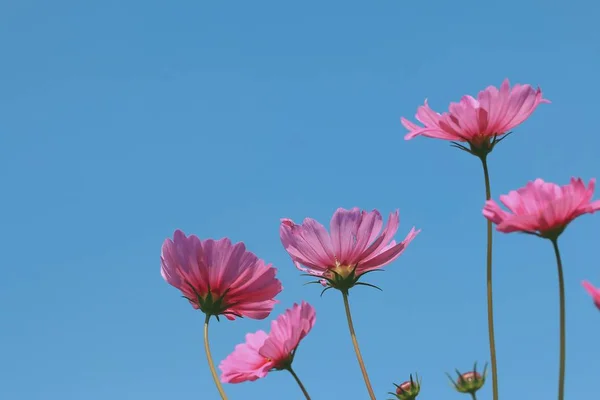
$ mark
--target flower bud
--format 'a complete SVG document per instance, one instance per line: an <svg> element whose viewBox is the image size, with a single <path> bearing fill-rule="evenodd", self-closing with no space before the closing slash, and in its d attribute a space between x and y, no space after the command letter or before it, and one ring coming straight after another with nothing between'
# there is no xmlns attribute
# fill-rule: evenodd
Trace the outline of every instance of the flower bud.
<svg viewBox="0 0 600 400"><path fill-rule="evenodd" d="M396 393L389 392L389 394L394 395L397 399L402 400L415 400L420 391L421 381L416 374L416 382L413 378L411 373L410 377L410 381L406 381L399 385L395 384L396 388Z"/></svg>
<svg viewBox="0 0 600 400"><path fill-rule="evenodd" d="M461 373L457 370L458 377L455 382L448 374L448 376L457 391L461 393L466 393L473 394L479 390L484 385L486 377L487 367L487 363L482 374L477 371L477 366L475 363L473 370L465 373Z"/></svg>

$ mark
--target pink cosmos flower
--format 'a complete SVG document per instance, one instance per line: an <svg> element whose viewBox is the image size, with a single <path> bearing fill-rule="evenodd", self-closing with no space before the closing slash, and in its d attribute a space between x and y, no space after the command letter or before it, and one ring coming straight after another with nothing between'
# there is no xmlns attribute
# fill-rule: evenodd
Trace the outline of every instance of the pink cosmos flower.
<svg viewBox="0 0 600 400"><path fill-rule="evenodd" d="M587 291L592 296L594 303L599 310L600 308L600 288L597 288L593 286L593 285L586 281L583 281L582 284Z"/></svg>
<svg viewBox="0 0 600 400"><path fill-rule="evenodd" d="M224 315L231 320L242 316L255 319L263 319L268 316L277 302L274 298L282 289L281 282L275 278L276 269L266 264L246 249L243 243L232 244L228 238L217 240L210 239L201 240L194 235L187 236L180 230L176 230L173 239L166 239L163 244L161 254L161 274L167 282L181 291L195 309L199 309L208 315Z"/></svg>
<svg viewBox="0 0 600 400"><path fill-rule="evenodd" d="M387 225L380 234L383 224L382 215L376 210L369 212L354 208L350 210L339 208L334 214L330 223L330 233L316 220L307 217L300 226L289 219L282 219L280 227L280 238L284 247L298 269L309 274L323 278L332 286L345 290L355 284L359 277L367 272L378 269L398 258L420 231L413 227L403 241L397 244L393 238L399 228L399 211L390 214ZM341 282L349 278L350 282Z"/></svg>
<svg viewBox="0 0 600 400"><path fill-rule="evenodd" d="M254 381L265 376L272 370L281 370L290 368L297 348L302 339L310 332L316 321L316 314L314 308L309 304L303 301L300 305L294 304L292 308L287 310L271 323L271 330L269 334L261 330L246 335L246 342L236 346L234 351L221 362L219 366L222 372L220 380L224 383L239 383L247 381Z"/></svg>
<svg viewBox="0 0 600 400"><path fill-rule="evenodd" d="M417 136L422 136L460 142L467 142L477 148L489 144L491 140L503 135L527 119L541 103L551 103L542 97L541 89L534 90L531 85L523 85L517 84L510 88L509 80L505 78L499 90L492 85L479 93L476 99L468 95L463 96L459 103L450 103L449 111L442 114L437 113L430 108L426 99L423 106L419 107L415 118L425 126L419 126L405 118L401 118L402 125L410 131L404 138L409 140Z"/></svg>
<svg viewBox="0 0 600 400"><path fill-rule="evenodd" d="M500 200L511 212L504 211L494 200L488 200L483 210L483 215L497 225L497 230L504 233L517 232L523 232L537 235L543 237L553 239L559 236L569 223L579 216L588 213L592 213L600 209L600 200L592 201L595 184L595 179L591 180L587 188L581 178L572 178L570 183L564 186L560 186L553 183L547 183L540 179L530 182L524 187L511 192L507 195L500 196Z"/></svg>

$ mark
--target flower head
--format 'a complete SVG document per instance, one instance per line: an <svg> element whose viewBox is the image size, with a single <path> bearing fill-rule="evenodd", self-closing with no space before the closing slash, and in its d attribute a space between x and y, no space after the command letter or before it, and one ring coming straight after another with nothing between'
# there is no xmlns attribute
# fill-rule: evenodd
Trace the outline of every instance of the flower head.
<svg viewBox="0 0 600 400"><path fill-rule="evenodd" d="M465 373L460 373L457 369L456 371L458 376L456 380L452 379L448 374L448 376L456 390L461 393L468 393L473 394L483 387L486 378L487 368L487 364L484 368L484 372L480 374L477 370L476 363L473 370Z"/></svg>
<svg viewBox="0 0 600 400"><path fill-rule="evenodd" d="M354 208L350 210L339 208L334 214L330 223L330 233L316 220L307 217L300 226L289 219L282 219L280 227L280 237L283 245L298 269L311 275L321 278L321 283L327 285L326 289L332 287L345 291L356 284L359 278L366 273L380 268L398 258L419 232L413 228L402 242L397 243L393 238L399 227L399 211L390 214L387 225L380 234L383 224L382 215L376 210L369 212Z"/></svg>
<svg viewBox="0 0 600 400"><path fill-rule="evenodd" d="M176 230L173 239L166 239L163 244L161 254L161 274L167 282L181 291L195 309L199 309L208 315L224 315L232 321L236 317L245 317L262 320L268 316L277 302L274 298L282 289L281 282L275 278L276 269L266 264L246 249L243 243L232 244L228 238L217 240L210 239L201 240L194 235L186 236L181 230Z"/></svg>
<svg viewBox="0 0 600 400"><path fill-rule="evenodd" d="M583 281L582 284L589 294L592 296L594 303L599 310L600 308L600 288L595 287L590 283L586 281Z"/></svg>
<svg viewBox="0 0 600 400"><path fill-rule="evenodd" d="M246 381L253 381L264 377L272 370L282 370L290 367L300 342L311 330L316 320L315 310L311 305L303 301L300 305L294 304L292 308L287 310L271 323L271 330L269 334L261 330L246 335L246 342L236 346L234 351L221 362L219 366L222 372L221 381L225 383L240 383Z"/></svg>
<svg viewBox="0 0 600 400"><path fill-rule="evenodd" d="M449 111L442 114L437 113L430 108L426 100L423 106L419 107L415 118L425 126L419 126L405 118L401 118L402 125L410 131L404 138L409 140L417 136L421 136L459 142L468 142L471 147L470 151L461 145L457 146L470 152L482 154L488 154L497 142L497 138L506 134L513 128L520 124L528 118L540 104L550 102L542 97L541 89L534 90L532 86L516 84L511 90L509 80L505 79L499 89L493 86L488 87L479 93L476 99L468 95L463 96L459 102L450 104Z"/></svg>
<svg viewBox="0 0 600 400"><path fill-rule="evenodd" d="M600 200L592 201L595 183L593 178L587 188L581 179L572 178L569 184L561 186L538 179L515 191L511 191L508 195L500 196L500 200L511 212L504 211L494 200L487 200L482 214L497 225L497 230L504 233L519 232L534 234L546 238L555 239L560 235L569 223L579 216L587 213L591 213L600 210Z"/></svg>
<svg viewBox="0 0 600 400"><path fill-rule="evenodd" d="M388 392L395 396L399 400L415 400L420 392L421 382L417 375L414 381L411 374L410 380L406 381L399 385L395 384L396 388L396 393Z"/></svg>

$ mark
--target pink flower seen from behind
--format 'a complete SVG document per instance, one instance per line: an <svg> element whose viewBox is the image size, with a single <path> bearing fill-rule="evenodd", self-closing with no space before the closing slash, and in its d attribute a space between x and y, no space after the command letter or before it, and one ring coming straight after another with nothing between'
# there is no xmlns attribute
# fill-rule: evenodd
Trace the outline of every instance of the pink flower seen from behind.
<svg viewBox="0 0 600 400"><path fill-rule="evenodd" d="M582 284L586 290L592 297L594 303L596 307L600 310L600 288L595 287L590 283L586 281L583 281Z"/></svg>
<svg viewBox="0 0 600 400"><path fill-rule="evenodd" d="M495 137L503 135L527 119L540 104L550 102L542 97L542 93L539 88L535 89L531 86L517 84L510 88L509 80L505 79L499 89L493 86L488 87L479 93L476 99L468 95L463 96L459 102L450 104L449 111L442 114L437 113L430 108L427 101L417 110L416 119L424 125L422 127L404 118L401 118L402 125L410 131L404 138L408 140L420 136L460 142L467 142L476 147L481 147Z"/></svg>
<svg viewBox="0 0 600 400"><path fill-rule="evenodd" d="M390 214L387 225L381 233L383 222L381 214L376 210L369 212L354 208L350 210L339 208L334 214L330 223L330 234L320 223L313 219L307 218L300 224L295 224L291 219L283 219L280 226L280 237L283 245L298 269L309 274L330 280L336 277L344 279L351 275L357 278L366 272L378 269L398 258L419 232L413 227L404 240L399 243L392 239L399 228L399 211Z"/></svg>
<svg viewBox="0 0 600 400"><path fill-rule="evenodd" d="M493 200L488 200L483 210L483 215L497 225L497 230L504 233L517 232L531 233L546 238L554 239L560 235L569 223L579 216L587 213L591 213L600 210L600 200L592 201L595 184L595 179L592 179L587 187L580 178L572 178L569 184L561 186L538 179L515 191L511 191L508 195L500 195L500 200L510 211L505 211Z"/></svg>
<svg viewBox="0 0 600 400"><path fill-rule="evenodd" d="M221 381L225 383L239 383L247 381L254 381L265 376L272 370L280 370L289 368L292 362L296 351L302 339L310 332L316 321L316 314L314 308L309 304L303 301L300 305L294 304L292 308L287 310L271 323L271 330L268 334L261 330L246 335L246 342L236 346L234 351L221 362L219 366L222 372Z"/></svg>
<svg viewBox="0 0 600 400"><path fill-rule="evenodd" d="M281 282L275 277L276 269L259 259L252 253L247 251L243 243L232 244L228 238L217 240L210 239L201 240L194 235L186 236L181 230L176 230L173 239L166 239L163 244L161 254L161 274L168 283L179 289L194 307L209 315L224 315L230 320L240 316L256 319L263 319L268 316L277 302L274 298L282 289Z"/></svg>

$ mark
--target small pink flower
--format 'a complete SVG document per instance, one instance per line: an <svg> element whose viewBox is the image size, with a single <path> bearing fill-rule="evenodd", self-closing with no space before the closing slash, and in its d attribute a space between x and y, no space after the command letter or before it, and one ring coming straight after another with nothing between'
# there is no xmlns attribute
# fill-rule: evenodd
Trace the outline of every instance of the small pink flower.
<svg viewBox="0 0 600 400"><path fill-rule="evenodd" d="M582 284L587 291L592 297L595 305L600 311L600 288L595 287L590 283L586 281L583 281Z"/></svg>
<svg viewBox="0 0 600 400"><path fill-rule="evenodd" d="M219 366L222 372L220 380L224 383L239 383L247 381L254 381L265 376L272 370L279 370L288 369L291 365L297 348L302 339L309 333L316 321L315 309L309 304L303 301L300 305L294 304L292 308L287 310L271 323L271 330L269 334L261 330L246 335L246 342L236 346L234 351L221 362Z"/></svg>
<svg viewBox="0 0 600 400"><path fill-rule="evenodd" d="M390 213L387 226L380 232L384 224L381 214L376 210L369 212L354 208L350 210L339 208L334 214L330 223L330 233L316 220L307 217L300 226L289 219L282 219L280 227L280 237L283 245L298 269L309 274L322 278L321 283L346 290L354 284L359 277L367 272L378 269L398 258L419 232L413 227L404 240L398 244L393 238L399 228L399 212ZM340 282L349 278L351 282Z"/></svg>
<svg viewBox="0 0 600 400"><path fill-rule="evenodd" d="M208 315L224 315L231 320L242 316L255 319L263 319L268 316L277 302L274 298L282 289L281 282L275 278L276 269L266 264L246 249L243 243L232 244L230 240L225 238L216 241L212 239L201 240L193 234L188 237L180 230L176 230L173 239L166 239L163 244L161 254L161 274L167 282L181 291L195 309L199 309Z"/></svg>
<svg viewBox="0 0 600 400"><path fill-rule="evenodd" d="M553 183L547 183L540 179L530 182L524 187L505 195L500 196L500 201L508 208L510 212L503 211L498 204L492 200L487 201L483 210L483 215L497 225L497 230L504 233L517 232L525 232L552 239L558 237L570 222L581 215L594 212L600 209L600 200L592 201L595 184L595 179L591 180L587 188L580 178L572 178L570 183L564 186L560 186Z"/></svg>
<svg viewBox="0 0 600 400"><path fill-rule="evenodd" d="M517 84L510 88L509 80L505 78L499 90L492 85L479 93L476 99L468 95L463 96L459 103L450 103L449 111L442 114L437 113L430 108L426 99L423 106L419 107L415 118L425 126L419 126L405 118L401 118L402 125L410 131L404 138L409 140L417 136L422 136L460 142L467 142L477 148L490 144L491 140L503 135L527 119L541 103L551 103L542 97L541 89L534 90L531 85L523 85Z"/></svg>

